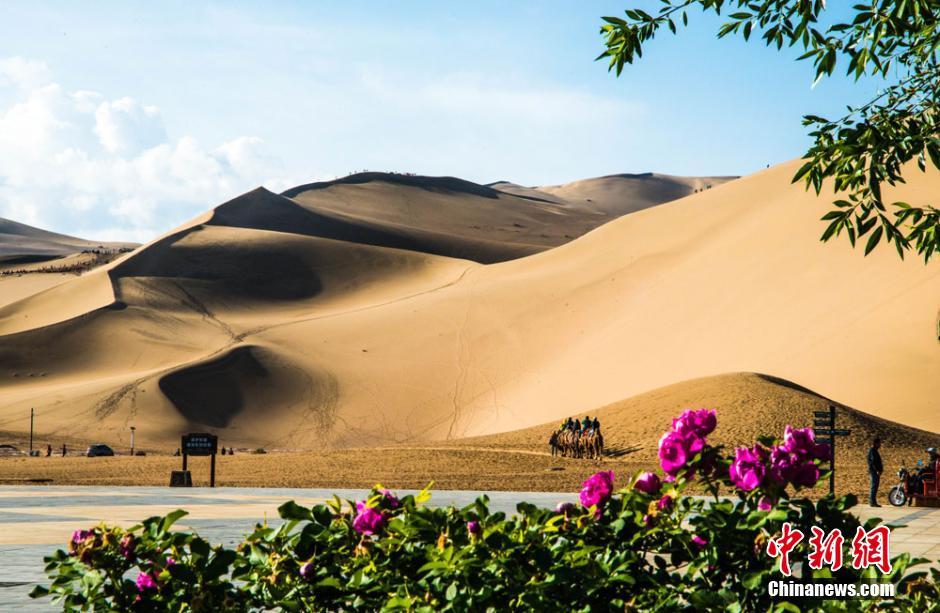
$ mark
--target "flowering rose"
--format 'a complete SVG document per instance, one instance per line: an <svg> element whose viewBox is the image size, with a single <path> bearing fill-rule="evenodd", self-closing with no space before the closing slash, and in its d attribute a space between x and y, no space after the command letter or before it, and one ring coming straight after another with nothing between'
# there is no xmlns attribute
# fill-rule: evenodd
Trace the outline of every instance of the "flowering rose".
<svg viewBox="0 0 940 613"><path fill-rule="evenodd" d="M655 523L655 519L652 515L648 514L645 514L642 519L642 520L644 524L647 528L652 527Z"/></svg>
<svg viewBox="0 0 940 613"><path fill-rule="evenodd" d="M697 549L701 550L708 545L708 540L703 537L698 535L694 535L691 540L694 545L695 545Z"/></svg>
<svg viewBox="0 0 940 613"><path fill-rule="evenodd" d="M666 433L661 439L659 445L659 453L660 463L663 471L669 475L674 476L684 468L690 456L689 443L685 436L673 431Z"/></svg>
<svg viewBox="0 0 940 613"><path fill-rule="evenodd" d="M387 520L384 513L374 508L368 507L365 502L361 502L356 503L357 514L353 521L353 528L361 534L368 535L374 534L384 528Z"/></svg>
<svg viewBox="0 0 940 613"><path fill-rule="evenodd" d="M687 435L691 434L703 439L714 430L717 424L717 418L715 410L703 409L698 410L686 410L677 418L673 420L673 430L683 435Z"/></svg>
<svg viewBox="0 0 940 613"><path fill-rule="evenodd" d="M662 484L659 478L655 473L649 472L643 472L635 481L633 487L635 489L650 495L658 493L662 486Z"/></svg>
<svg viewBox="0 0 940 613"><path fill-rule="evenodd" d="M663 495L657 503L657 509L661 511L667 512L671 510L673 506L673 498L668 495Z"/></svg>
<svg viewBox="0 0 940 613"><path fill-rule="evenodd" d="M557 513L566 515L575 511L576 507L574 503L570 502L561 502L556 506L555 511Z"/></svg>
<svg viewBox="0 0 940 613"><path fill-rule="evenodd" d="M784 446L776 446L771 450L770 459L770 478L779 485L784 485L792 479L793 473L798 464L803 461L796 454L789 452Z"/></svg>
<svg viewBox="0 0 940 613"><path fill-rule="evenodd" d="M395 509L399 508L400 504L400 500L388 489L383 489L382 493L390 508Z"/></svg>
<svg viewBox="0 0 940 613"><path fill-rule="evenodd" d="M173 557L167 557L166 560L166 566L169 567L174 566L178 563L177 562Z"/></svg>
<svg viewBox="0 0 940 613"><path fill-rule="evenodd" d="M827 443L816 443L813 448L812 455L813 458L818 460L825 461L829 461L831 458L831 446Z"/></svg>
<svg viewBox="0 0 940 613"><path fill-rule="evenodd" d="M119 544L119 552L121 556L130 561L135 557L136 543L132 534L126 534L121 540Z"/></svg>
<svg viewBox="0 0 940 613"><path fill-rule="evenodd" d="M139 573L136 581L137 590L141 592L157 589L157 584L155 578L148 573Z"/></svg>
<svg viewBox="0 0 940 613"><path fill-rule="evenodd" d="M745 491L752 491L763 483L766 473L762 449L757 447L751 448L740 447L736 451L735 458L729 469L729 475L733 483L739 488Z"/></svg>
<svg viewBox="0 0 940 613"><path fill-rule="evenodd" d="M476 521L472 520L467 522L467 531L472 537L477 538L481 536L483 532L482 526Z"/></svg>
<svg viewBox="0 0 940 613"><path fill-rule="evenodd" d="M783 447L788 451L804 457L812 456L815 448L814 434L811 428L796 429L788 425L785 428Z"/></svg>
<svg viewBox="0 0 940 613"><path fill-rule="evenodd" d="M580 501L583 507L588 507L595 506L599 507L605 503L611 496L613 489L614 475L612 471L601 471L593 475L583 482L580 494Z"/></svg>
<svg viewBox="0 0 940 613"><path fill-rule="evenodd" d="M816 484L820 476L820 472L817 466L811 460L806 460L794 469L791 479L794 485L806 487L811 487Z"/></svg>
<svg viewBox="0 0 940 613"><path fill-rule="evenodd" d="M299 573L304 579L308 580L312 580L315 576L315 568L312 562L307 562L300 567Z"/></svg>
<svg viewBox="0 0 940 613"><path fill-rule="evenodd" d="M70 553L74 555L83 547L89 545L88 541L94 541L95 537L94 531L88 530L78 530L73 532L69 545Z"/></svg>
<svg viewBox="0 0 940 613"><path fill-rule="evenodd" d="M771 510L776 501L766 496L762 496L758 502L758 509L762 511L767 511Z"/></svg>

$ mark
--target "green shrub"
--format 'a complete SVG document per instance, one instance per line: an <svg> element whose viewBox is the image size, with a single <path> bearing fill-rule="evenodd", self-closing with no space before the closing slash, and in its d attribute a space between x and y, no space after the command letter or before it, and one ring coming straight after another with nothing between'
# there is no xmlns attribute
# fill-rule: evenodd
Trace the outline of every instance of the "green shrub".
<svg viewBox="0 0 940 613"><path fill-rule="evenodd" d="M938 573L911 570L919 562L905 554L894 558L892 570L882 580L898 583L898 597L891 601L771 601L766 588L770 580L783 578L775 560L765 553L767 542L779 534L784 521L809 533L812 526L854 534L860 521L850 513L855 497L811 499L790 494L825 477L818 468L827 450L813 441L810 431L787 429L783 442L764 438L753 447L735 450L733 458L705 441L714 426L714 413L687 412L681 416L659 446L665 481L652 472L634 476L623 490L614 491L613 473L599 472L584 483L579 504L566 503L553 510L520 503L514 516L490 512L486 496L463 509L426 507L429 491L401 498L377 486L366 501L338 500L308 508L289 501L280 507L281 527L259 525L234 550L211 546L197 536L170 530L183 511L148 520L127 530L103 526L74 534L69 548L46 559L51 586L35 588L34 597L51 595L68 608L213 611L220 610L607 610L862 610L879 609L921 611L936 605ZM855 570L850 564L837 571L798 568L795 578L830 578L853 583L876 579L875 568ZM686 483L697 479L710 493L710 498L682 495ZM805 558L805 541L794 554L794 562Z"/></svg>

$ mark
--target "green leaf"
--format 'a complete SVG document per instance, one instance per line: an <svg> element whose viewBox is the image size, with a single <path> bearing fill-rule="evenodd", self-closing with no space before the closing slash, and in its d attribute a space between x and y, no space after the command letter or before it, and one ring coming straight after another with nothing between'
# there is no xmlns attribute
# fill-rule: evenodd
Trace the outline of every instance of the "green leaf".
<svg viewBox="0 0 940 613"><path fill-rule="evenodd" d="M872 234L866 244L864 254L867 256L877 245L880 241L882 237L883 233L883 227L878 227Z"/></svg>

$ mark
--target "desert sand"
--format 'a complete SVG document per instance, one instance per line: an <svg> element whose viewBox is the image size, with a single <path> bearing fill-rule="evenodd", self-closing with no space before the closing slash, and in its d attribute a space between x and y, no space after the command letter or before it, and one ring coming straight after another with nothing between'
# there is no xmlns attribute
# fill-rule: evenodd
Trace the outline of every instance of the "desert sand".
<svg viewBox="0 0 940 613"><path fill-rule="evenodd" d="M375 175L301 187L279 195L258 189L221 206L102 268L0 308L0 430L22 434L28 427L29 407L36 407L43 435L115 443L126 440L130 424L153 448L175 448L182 431L211 430L234 446L306 449L428 444L524 429L616 403L654 389L724 373L756 372L785 380L869 415L929 431L940 431L940 344L937 337L940 268L881 249L866 257L846 244L819 244L818 237L832 193L817 197L790 183L797 161L733 181L687 186L688 197L644 209L622 200L623 217L611 213L610 177L591 186L543 187L514 196L505 182L483 187L454 179ZM714 409L737 398L741 414L799 414L799 400L770 404L742 392L722 396ZM937 191L940 175L915 172L889 198L922 198ZM659 433L662 415L652 420L646 404L631 405L630 418Z"/></svg>

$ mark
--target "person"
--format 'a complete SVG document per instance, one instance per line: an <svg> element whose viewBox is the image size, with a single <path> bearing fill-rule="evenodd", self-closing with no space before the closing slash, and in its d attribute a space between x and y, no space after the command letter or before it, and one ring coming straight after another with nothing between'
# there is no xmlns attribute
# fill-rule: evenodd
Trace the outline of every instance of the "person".
<svg viewBox="0 0 940 613"><path fill-rule="evenodd" d="M587 431L592 429L592 423L591 419L587 416L586 415L583 419L582 429L583 431Z"/></svg>
<svg viewBox="0 0 940 613"><path fill-rule="evenodd" d="M926 465L918 470L913 476L912 485L912 494L924 495L924 481L933 482L936 478L938 464L940 457L936 448L932 447L926 449L928 456L928 461ZM912 495L908 501L909 507L913 497ZM918 461L918 466L922 465L922 461Z"/></svg>
<svg viewBox="0 0 940 613"><path fill-rule="evenodd" d="M47 444L46 457L51 457L52 453L52 449L51 444Z"/></svg>
<svg viewBox="0 0 940 613"><path fill-rule="evenodd" d="M597 432L601 431L600 430L600 423L597 417L595 416L592 423L593 429Z"/></svg>
<svg viewBox="0 0 940 613"><path fill-rule="evenodd" d="M231 446L229 449L229 456L234 455L234 450Z"/></svg>
<svg viewBox="0 0 940 613"><path fill-rule="evenodd" d="M66 457L67 453L67 449L66 444L63 443L62 448L62 457Z"/></svg>
<svg viewBox="0 0 940 613"><path fill-rule="evenodd" d="M221 455L223 455L223 456L227 454L227 451L225 447L223 446L221 449Z"/></svg>
<svg viewBox="0 0 940 613"><path fill-rule="evenodd" d="M879 451L881 444L880 438L876 437L872 441L871 446L868 452L867 461L870 479L869 505L873 507L880 507L877 501L877 493L880 482L880 477L883 471L883 464Z"/></svg>

